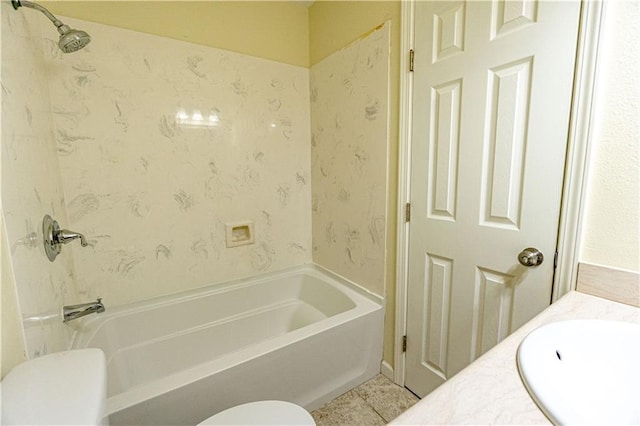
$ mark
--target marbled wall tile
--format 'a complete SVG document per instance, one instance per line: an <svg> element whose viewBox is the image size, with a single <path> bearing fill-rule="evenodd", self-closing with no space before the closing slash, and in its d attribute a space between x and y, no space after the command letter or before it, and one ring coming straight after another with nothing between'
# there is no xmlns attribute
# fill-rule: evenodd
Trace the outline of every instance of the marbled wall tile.
<svg viewBox="0 0 640 426"><path fill-rule="evenodd" d="M380 295L384 294L386 185L387 177L389 57L390 51L390 24L386 23L364 38L333 54L311 68L312 178L313 258L315 262L344 276Z"/></svg>
<svg viewBox="0 0 640 426"><path fill-rule="evenodd" d="M53 264L46 257L43 246L42 220L45 213L54 216L64 228L68 225L52 126L46 68L43 56L43 38L39 23L43 16L13 10L9 2L3 2L1 19L2 43L2 132L1 136L2 180L2 213L5 219L10 256L25 336L26 352L29 358L68 348L73 329L62 323L61 309L64 304L78 303L78 296L75 285L71 252L67 248ZM55 28L46 28L55 36Z"/></svg>
<svg viewBox="0 0 640 426"><path fill-rule="evenodd" d="M388 25L314 67L311 98L315 124L310 124L309 70L229 52L67 18L64 22L92 33L93 42L83 50L64 56L56 47L56 35L46 20L13 10L3 3L2 48L3 124L2 139L2 199L29 357L66 348L74 325L62 325L59 315L60 306L103 297L107 307L312 261L312 209L315 260L375 292L383 294L389 35ZM63 226L86 234L90 244L86 249L71 243L53 265L46 259L42 248L41 221L44 213L51 213ZM255 222L255 244L232 248L225 245L225 224L246 220Z"/></svg>
<svg viewBox="0 0 640 426"><path fill-rule="evenodd" d="M73 247L79 290L86 293L96 292L103 297L107 307L311 261L311 226L309 74L307 69L146 34L65 18L69 25L86 30L92 35L92 43L72 56L61 56L50 40L45 43L55 131L71 228L86 233L90 248ZM255 222L255 245L226 248L224 224L245 221Z"/></svg>

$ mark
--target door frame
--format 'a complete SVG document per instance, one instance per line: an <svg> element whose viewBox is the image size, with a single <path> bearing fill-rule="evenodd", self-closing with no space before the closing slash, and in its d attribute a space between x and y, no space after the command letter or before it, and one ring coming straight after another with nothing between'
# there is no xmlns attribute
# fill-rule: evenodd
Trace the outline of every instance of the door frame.
<svg viewBox="0 0 640 426"><path fill-rule="evenodd" d="M582 222L582 211L586 194L586 180L592 134L592 122L598 54L604 12L604 1L581 0L577 51L566 158L559 224L557 249L558 254L551 299L552 303L575 288ZM409 240L409 224L405 219L405 207L410 200L411 146L413 73L409 71L410 53L414 46L414 13L416 0L401 2L400 102L399 109L398 217L397 232L395 331L394 342L394 364L392 369L393 381L404 387L405 369L405 354L403 350L403 338L406 334L407 316L407 287Z"/></svg>

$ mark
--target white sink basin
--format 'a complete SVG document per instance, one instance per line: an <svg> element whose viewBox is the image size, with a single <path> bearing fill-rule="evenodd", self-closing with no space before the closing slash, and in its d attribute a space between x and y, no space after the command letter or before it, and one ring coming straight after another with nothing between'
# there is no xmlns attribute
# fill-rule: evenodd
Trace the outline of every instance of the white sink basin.
<svg viewBox="0 0 640 426"><path fill-rule="evenodd" d="M517 355L518 368L522 379L532 398L554 424L640 424L640 324L595 320L572 320L548 324L533 331L521 342Z"/></svg>

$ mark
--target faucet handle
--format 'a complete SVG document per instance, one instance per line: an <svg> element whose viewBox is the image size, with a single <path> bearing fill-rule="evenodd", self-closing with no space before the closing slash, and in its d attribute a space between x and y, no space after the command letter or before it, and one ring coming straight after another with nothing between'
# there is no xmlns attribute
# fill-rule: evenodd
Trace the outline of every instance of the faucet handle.
<svg viewBox="0 0 640 426"><path fill-rule="evenodd" d="M58 222L48 215L45 215L43 221L43 226L44 244L45 252L49 260L53 262L61 250L61 245L67 243L76 239L80 239L82 247L88 246L88 242L83 234L67 230L66 229L60 230Z"/></svg>

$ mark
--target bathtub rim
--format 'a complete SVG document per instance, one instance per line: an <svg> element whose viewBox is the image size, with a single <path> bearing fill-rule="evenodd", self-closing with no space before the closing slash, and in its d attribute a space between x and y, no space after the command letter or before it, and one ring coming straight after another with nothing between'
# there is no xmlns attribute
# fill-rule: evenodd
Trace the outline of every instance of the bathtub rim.
<svg viewBox="0 0 640 426"><path fill-rule="evenodd" d="M174 292L113 307L108 307L108 299L104 302L106 309L105 313L83 318L65 324L74 329L67 349L69 350L86 347L88 342L95 334L99 326L114 317L136 312L141 312L206 296L226 291L232 288L239 288L251 286L277 278L288 278L306 272L316 276L327 276L362 297L384 307L384 297L377 294L350 280L324 267L314 263L305 264L269 272L201 286L191 289ZM79 341L79 336L85 333L88 334ZM347 296L351 296L347 291Z"/></svg>

